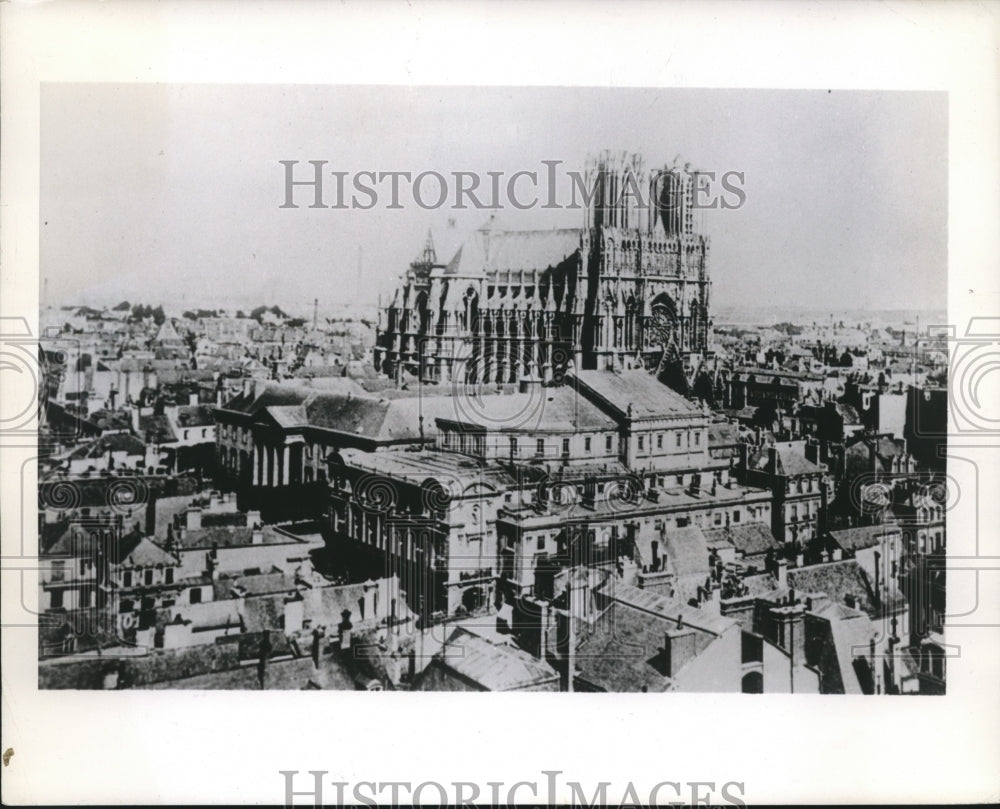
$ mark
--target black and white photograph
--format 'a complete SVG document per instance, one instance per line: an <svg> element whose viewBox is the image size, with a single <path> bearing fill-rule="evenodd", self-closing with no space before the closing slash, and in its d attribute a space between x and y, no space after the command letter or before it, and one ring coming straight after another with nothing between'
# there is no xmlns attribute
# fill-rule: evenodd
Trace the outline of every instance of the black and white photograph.
<svg viewBox="0 0 1000 809"><path fill-rule="evenodd" d="M947 109L944 93L538 88L242 87L60 84L42 88L41 279L45 406L39 472L41 546L39 688L130 688L940 694L947 690L944 638L947 477L944 453L948 345L933 329L946 321Z"/></svg>
<svg viewBox="0 0 1000 809"><path fill-rule="evenodd" d="M97 700L107 715L182 706L286 739L264 716L352 733L403 728L399 705L425 712L408 727L488 749L488 726L505 721L537 735L532 717L627 711L614 730L595 730L603 746L641 713L677 738L749 732L744 715L777 722L769 739L813 734L822 715L858 716L836 744L875 732L908 735L969 688L987 688L969 650L998 625L995 540L987 515L995 466L977 459L996 441L996 281L976 262L965 212L974 199L955 178L971 176L955 145L970 130L946 84L671 83L634 74L628 81L478 80L440 50L433 62L454 67L447 84L418 69L405 80L234 76L221 80L177 70L108 78L41 71L36 87L37 276L16 283L38 306L3 310L2 370L28 393L4 405L4 581L5 643L17 632L17 657L37 700ZM557 769L539 757L526 780L418 775L394 782L400 747L380 770L339 769L333 748L314 747L315 759L267 756L273 803L504 803L741 804L804 792L754 792L754 767L701 781L696 767L662 773ZM20 763L5 720L4 768ZM5 261L24 255L8 228ZM359 33L363 16L355 6L343 13ZM420 44L398 57L409 71ZM445 733L430 715L457 723Z"/></svg>

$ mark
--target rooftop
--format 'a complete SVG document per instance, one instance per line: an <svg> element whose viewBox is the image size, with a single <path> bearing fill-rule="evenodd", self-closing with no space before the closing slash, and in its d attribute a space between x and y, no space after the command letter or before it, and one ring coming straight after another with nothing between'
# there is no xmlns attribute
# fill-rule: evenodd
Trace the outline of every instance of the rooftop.
<svg viewBox="0 0 1000 809"><path fill-rule="evenodd" d="M660 382L648 372L641 370L619 371L575 371L571 376L582 391L588 392L598 401L603 402L619 419L630 415L634 419L651 419L684 416L704 416L705 412L695 404Z"/></svg>

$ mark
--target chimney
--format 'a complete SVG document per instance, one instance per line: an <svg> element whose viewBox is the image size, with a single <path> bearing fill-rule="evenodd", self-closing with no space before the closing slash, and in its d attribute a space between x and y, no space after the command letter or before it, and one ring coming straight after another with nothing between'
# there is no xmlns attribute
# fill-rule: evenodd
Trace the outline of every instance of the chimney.
<svg viewBox="0 0 1000 809"><path fill-rule="evenodd" d="M315 667L318 667L322 648L322 639L325 633L322 627L315 627L312 632L311 656Z"/></svg>
<svg viewBox="0 0 1000 809"><path fill-rule="evenodd" d="M838 547L834 547L832 551L832 561L841 561L843 556L842 549Z"/></svg>
<svg viewBox="0 0 1000 809"><path fill-rule="evenodd" d="M258 527L254 527L252 531L251 539L253 545L259 545L263 544L263 532L262 528Z"/></svg>
<svg viewBox="0 0 1000 809"><path fill-rule="evenodd" d="M691 481L689 489L689 494L694 498L700 497L701 487L701 472L694 472L691 476Z"/></svg>
<svg viewBox="0 0 1000 809"><path fill-rule="evenodd" d="M303 629L304 609L304 601L300 593L296 591L284 600L284 625L283 630L286 635L299 632Z"/></svg>
<svg viewBox="0 0 1000 809"><path fill-rule="evenodd" d="M202 526L202 509L197 507L191 507L185 513L185 526L187 530L199 530Z"/></svg>
<svg viewBox="0 0 1000 809"><path fill-rule="evenodd" d="M118 668L111 668L104 673L102 685L104 690L114 690L118 688L120 674Z"/></svg>
<svg viewBox="0 0 1000 809"><path fill-rule="evenodd" d="M353 625L350 619L351 611L346 609L342 611L342 620L338 626L338 633L340 648L343 651L351 648L352 638L352 633ZM390 635L394 629L390 627Z"/></svg>
<svg viewBox="0 0 1000 809"><path fill-rule="evenodd" d="M246 517L246 527L255 527L261 525L261 514L259 510L252 510L247 512Z"/></svg>
<svg viewBox="0 0 1000 809"><path fill-rule="evenodd" d="M683 627L680 616L678 616L678 623L682 626L668 629L665 633L663 653L668 677L675 677L682 667L688 663L696 654L696 631L690 627Z"/></svg>
<svg viewBox="0 0 1000 809"><path fill-rule="evenodd" d="M788 564L787 560L783 558L779 558L776 563L776 577L778 581L778 585L781 587L787 587L787 574Z"/></svg>
<svg viewBox="0 0 1000 809"><path fill-rule="evenodd" d="M199 395L197 391L189 393L188 400L188 405L199 405Z"/></svg>

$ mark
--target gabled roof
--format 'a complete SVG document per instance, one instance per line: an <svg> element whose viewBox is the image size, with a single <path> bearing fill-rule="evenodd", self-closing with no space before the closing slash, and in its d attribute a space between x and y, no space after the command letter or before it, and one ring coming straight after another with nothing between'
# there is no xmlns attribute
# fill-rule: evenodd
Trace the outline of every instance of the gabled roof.
<svg viewBox="0 0 1000 809"><path fill-rule="evenodd" d="M149 538L143 537L121 560L121 565L139 567L150 567L158 565L177 565L177 560Z"/></svg>

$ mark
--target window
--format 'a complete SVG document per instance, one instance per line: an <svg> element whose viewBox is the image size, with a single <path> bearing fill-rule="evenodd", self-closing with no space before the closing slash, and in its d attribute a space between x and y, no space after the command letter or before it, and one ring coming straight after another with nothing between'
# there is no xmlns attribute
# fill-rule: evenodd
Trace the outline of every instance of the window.
<svg viewBox="0 0 1000 809"><path fill-rule="evenodd" d="M738 509L733 512L733 516L732 521L735 523L739 523L741 518L741 513Z"/></svg>
<svg viewBox="0 0 1000 809"><path fill-rule="evenodd" d="M183 438L184 440L188 440L189 436L189 430L184 430L183 433Z"/></svg>
<svg viewBox="0 0 1000 809"><path fill-rule="evenodd" d="M200 588L195 588L190 591L189 600L191 604L200 603L202 594Z"/></svg>
<svg viewBox="0 0 1000 809"><path fill-rule="evenodd" d="M61 560L52 562L52 573L51 580L55 582L65 580L65 562Z"/></svg>
<svg viewBox="0 0 1000 809"><path fill-rule="evenodd" d="M640 435L639 437L638 435L638 448L640 451L644 450L644 436Z"/></svg>
<svg viewBox="0 0 1000 809"><path fill-rule="evenodd" d="M173 584L174 572L173 568L166 568L165 573L165 584Z"/></svg>
<svg viewBox="0 0 1000 809"><path fill-rule="evenodd" d="M719 511L714 514L714 526L721 526L722 522L722 515Z"/></svg>
<svg viewBox="0 0 1000 809"><path fill-rule="evenodd" d="M511 437L509 440L509 445L510 453L511 457L516 457L518 453L518 442L517 438Z"/></svg>
<svg viewBox="0 0 1000 809"><path fill-rule="evenodd" d="M611 452L613 448L613 437L609 435L606 438L606 451Z"/></svg>
<svg viewBox="0 0 1000 809"><path fill-rule="evenodd" d="M145 585L151 585L153 582L153 570L145 570L144 573L144 581Z"/></svg>
<svg viewBox="0 0 1000 809"><path fill-rule="evenodd" d="M584 446L585 452L591 452L591 437L585 437L584 442Z"/></svg>
<svg viewBox="0 0 1000 809"><path fill-rule="evenodd" d="M545 449L545 444L544 439L540 438L536 440L536 455L544 455Z"/></svg>
<svg viewBox="0 0 1000 809"><path fill-rule="evenodd" d="M132 584L132 571L125 571L123 575L123 587L130 587Z"/></svg>
<svg viewBox="0 0 1000 809"><path fill-rule="evenodd" d="M682 446L682 434L680 433L676 433L675 438L676 447L679 448Z"/></svg>
<svg viewBox="0 0 1000 809"><path fill-rule="evenodd" d="M566 456L570 454L570 438L563 438L562 443L562 455Z"/></svg>
<svg viewBox="0 0 1000 809"><path fill-rule="evenodd" d="M694 440L695 446L700 446L700 439L701 435L700 432L695 432L694 435Z"/></svg>
<svg viewBox="0 0 1000 809"><path fill-rule="evenodd" d="M60 589L53 589L50 594L50 607L53 609L60 609L63 605L63 591Z"/></svg>
<svg viewBox="0 0 1000 809"><path fill-rule="evenodd" d="M538 538L537 543L537 550L542 552L545 548L545 539L544 535Z"/></svg>
<svg viewBox="0 0 1000 809"><path fill-rule="evenodd" d="M658 433L657 438L657 443L656 445L658 450L663 448L663 435Z"/></svg>
<svg viewBox="0 0 1000 809"><path fill-rule="evenodd" d="M84 558L79 558L79 572L81 576L85 575L87 567L87 560Z"/></svg>

